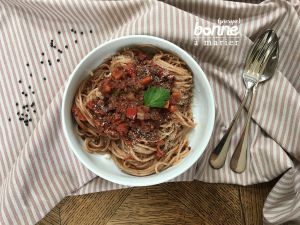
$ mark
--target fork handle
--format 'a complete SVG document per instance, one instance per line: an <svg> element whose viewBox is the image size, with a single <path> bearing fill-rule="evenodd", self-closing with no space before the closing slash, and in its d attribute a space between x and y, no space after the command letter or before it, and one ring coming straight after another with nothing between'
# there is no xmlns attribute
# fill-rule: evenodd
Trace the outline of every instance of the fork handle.
<svg viewBox="0 0 300 225"><path fill-rule="evenodd" d="M242 134L234 153L231 159L230 166L233 171L237 173L243 173L246 168L247 162L247 158L249 143L249 131L251 118L256 98L256 96L257 84L253 89L252 99L251 102L246 123L243 128Z"/></svg>
<svg viewBox="0 0 300 225"><path fill-rule="evenodd" d="M231 122L229 127L219 143L216 147L212 152L210 156L209 162L212 167L216 169L220 169L225 163L226 158L229 148L231 140L231 138L233 134L233 129L234 125L238 119L244 106L247 101L249 94L249 89L246 89L246 91L242 101L234 117Z"/></svg>

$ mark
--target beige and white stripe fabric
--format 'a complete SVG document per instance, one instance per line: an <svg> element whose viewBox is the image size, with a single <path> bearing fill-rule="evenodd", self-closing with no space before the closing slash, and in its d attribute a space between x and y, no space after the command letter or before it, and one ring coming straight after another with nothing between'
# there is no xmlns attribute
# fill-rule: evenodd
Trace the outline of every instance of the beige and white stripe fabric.
<svg viewBox="0 0 300 225"><path fill-rule="evenodd" d="M266 224L280 224L286 221L292 221L296 224L300 224L300 46L300 1L267 0L261 3L234 2L217 0L158 1L154 0L104 1L80 0L0 0L0 119L0 225L35 224L62 199L68 195L103 191L122 187L97 177L83 166L68 148L61 129L60 112L62 95L66 81L77 64L87 53L100 44L113 38L133 34L144 34L156 36L166 39L180 46L193 56L203 69L209 80L215 97L216 117L214 132L210 142L202 158L188 171L175 179L176 181L198 179L206 182L227 183L246 185L268 181L283 174L267 198L264 207L264 220ZM253 39L262 31L269 28L275 29L280 39L280 60L274 78L260 86L254 111L251 129L251 160L247 170L241 174L235 174L229 168L229 156L223 169L213 170L208 164L208 158L212 149L216 146L237 109L245 90L241 76L245 57ZM201 38L197 41L193 31L196 26L213 28L223 19L239 19L239 27L238 45L205 45ZM246 114L244 112L233 138L229 155L231 156L239 137Z"/></svg>

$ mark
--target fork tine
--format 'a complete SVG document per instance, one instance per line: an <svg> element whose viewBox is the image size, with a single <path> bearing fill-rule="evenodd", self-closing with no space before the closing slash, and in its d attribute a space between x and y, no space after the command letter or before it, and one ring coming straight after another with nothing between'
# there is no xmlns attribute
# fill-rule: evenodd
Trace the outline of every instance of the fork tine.
<svg viewBox="0 0 300 225"><path fill-rule="evenodd" d="M261 49L261 51L270 38L270 35L264 34L264 37L262 38L260 38L261 36L258 37L259 41L257 42L255 42L254 46L253 44L250 50L251 52L246 59L245 65L246 65L245 69L243 70L248 71L249 71L251 65L260 53L260 51L255 51L254 53L254 49Z"/></svg>
<svg viewBox="0 0 300 225"><path fill-rule="evenodd" d="M267 51L270 51L271 48L271 52L273 52L275 48L275 46L277 42L270 42L271 38L271 35L266 41L261 49L256 54L254 59L251 63L249 68L251 69L254 75L258 73L259 72L261 67L264 62L266 62L270 55L271 55L270 52L268 54Z"/></svg>
<svg viewBox="0 0 300 225"><path fill-rule="evenodd" d="M260 67L259 74L261 74L265 69L268 61L272 55L275 50L277 49L276 46L278 43L277 41L272 43L274 44L269 48L267 54L266 52L266 57L265 57L263 62Z"/></svg>

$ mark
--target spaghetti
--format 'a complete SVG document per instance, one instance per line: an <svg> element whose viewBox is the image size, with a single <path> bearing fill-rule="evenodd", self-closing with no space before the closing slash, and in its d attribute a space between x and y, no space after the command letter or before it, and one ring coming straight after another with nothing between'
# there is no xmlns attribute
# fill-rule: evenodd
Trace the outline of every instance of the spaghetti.
<svg viewBox="0 0 300 225"><path fill-rule="evenodd" d="M78 89L72 109L72 112L76 122L76 131L84 141L84 148L91 153L110 153L114 161L121 170L129 174L137 176L144 176L159 172L177 163L188 154L190 150L187 139L187 134L195 125L192 117L191 104L193 81L192 74L183 61L178 57L174 55L149 46L123 49L108 59L94 70L88 79L83 82Z"/></svg>

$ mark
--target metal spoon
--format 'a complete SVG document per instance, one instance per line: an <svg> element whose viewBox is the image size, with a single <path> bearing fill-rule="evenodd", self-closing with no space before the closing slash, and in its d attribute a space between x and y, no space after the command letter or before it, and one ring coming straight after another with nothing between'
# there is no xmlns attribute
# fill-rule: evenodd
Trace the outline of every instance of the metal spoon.
<svg viewBox="0 0 300 225"><path fill-rule="evenodd" d="M243 99L238 109L225 134L219 143L216 147L211 154L209 161L210 164L213 168L218 169L224 165L229 148L231 140L233 133L233 128L240 115L243 108L247 101L249 94L252 89L258 82L258 77L250 72L253 70L253 61L257 60L258 54L262 49L263 46L267 40L269 29L267 31L260 35L255 41L248 52L243 73L243 79L246 89Z"/></svg>
<svg viewBox="0 0 300 225"><path fill-rule="evenodd" d="M265 54L260 62L256 62L256 65L252 73L259 75L259 79L258 83L254 86L253 91L251 103L248 113L247 121L243 129L242 134L231 160L230 165L231 168L234 172L241 173L245 170L247 163L247 155L249 144L249 132L251 117L253 110L256 98L256 94L259 83L263 82L271 78L274 74L275 69L278 63L279 51L279 45L278 43L279 39L274 31L270 31L266 45L267 49Z"/></svg>

